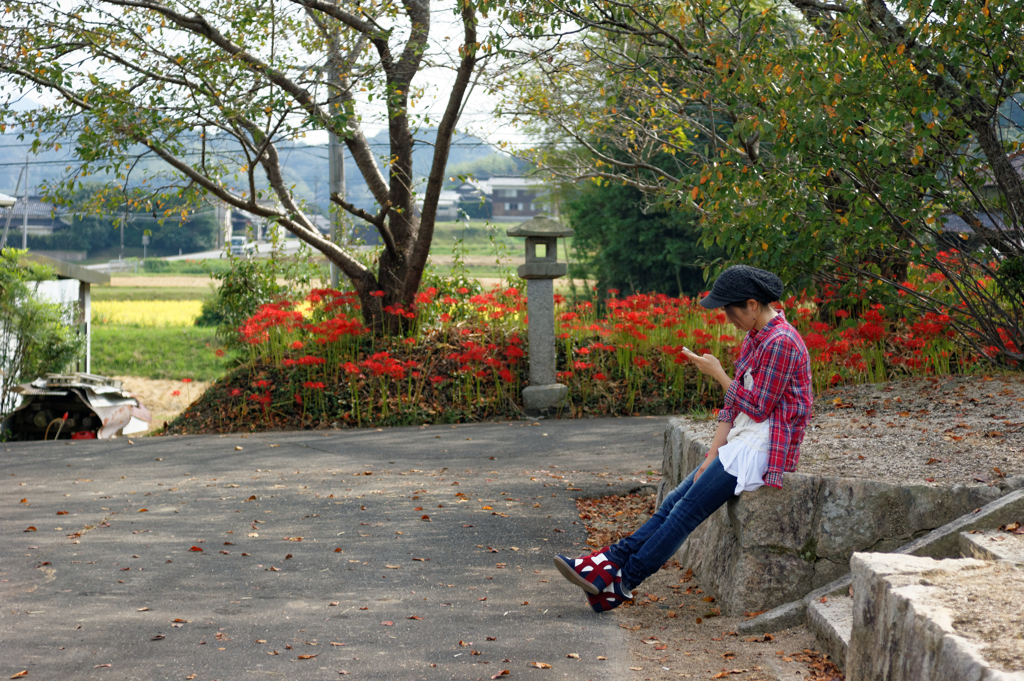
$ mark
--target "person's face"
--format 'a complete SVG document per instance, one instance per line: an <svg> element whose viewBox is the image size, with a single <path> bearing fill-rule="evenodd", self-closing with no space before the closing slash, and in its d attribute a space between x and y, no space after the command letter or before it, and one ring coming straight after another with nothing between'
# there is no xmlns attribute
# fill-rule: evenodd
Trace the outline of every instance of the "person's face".
<svg viewBox="0 0 1024 681"><path fill-rule="evenodd" d="M729 321L739 330L747 333L755 327L755 323L760 307L757 301L750 299L745 305L737 306L727 306L723 309Z"/></svg>

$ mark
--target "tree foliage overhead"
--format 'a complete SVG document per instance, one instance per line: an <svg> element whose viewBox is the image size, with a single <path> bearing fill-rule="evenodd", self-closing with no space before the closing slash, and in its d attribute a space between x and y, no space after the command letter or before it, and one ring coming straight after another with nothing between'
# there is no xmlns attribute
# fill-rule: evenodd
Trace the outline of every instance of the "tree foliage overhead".
<svg viewBox="0 0 1024 681"><path fill-rule="evenodd" d="M4 3L4 19L0 27L0 85L15 91L41 90L56 103L23 113L5 107L0 114L0 131L10 127L34 136L41 147L70 136L75 139L76 163L50 192L57 198L68 198L85 178L101 173L118 178L120 200L133 209L177 212L167 204L169 196L215 200L277 222L335 263L356 284L368 317L378 322L383 305L412 302L426 262L449 149L465 101L500 37L494 32L478 36L478 27L487 13L496 11L491 0L467 0L436 7L428 0L78 0L70 2L11 0ZM386 248L375 271L318 233L283 174L279 146L312 130L330 131L342 141L376 201L377 212L362 210L336 194L331 200L342 210L375 226ZM415 129L422 124L438 128L421 218L414 215L412 156ZM417 113L432 91L419 75L427 67L450 70L450 84L441 90L439 118ZM361 126L374 112L387 129L390 145L382 170ZM141 159L160 158L172 171L143 178L136 173Z"/></svg>
<svg viewBox="0 0 1024 681"><path fill-rule="evenodd" d="M705 242L723 245L732 256L777 271L791 279L810 274L835 282L879 282L905 293L922 308L944 311L942 302L905 287L907 266L924 263L943 272L958 303L950 312L953 324L974 347L992 347L1003 359L1024 360L1024 298L999 272L999 264L1021 261L1024 220L1020 118L1013 111L1024 71L1024 5L1016 1L821 0L693 0L610 3L587 0L547 0L537 11L557 13L579 26L579 36L551 47L553 56L516 75L515 94L504 106L551 143L533 153L540 163L564 177L633 185L655 201L687 206L700 216ZM946 223L970 225L982 249L940 257Z"/></svg>

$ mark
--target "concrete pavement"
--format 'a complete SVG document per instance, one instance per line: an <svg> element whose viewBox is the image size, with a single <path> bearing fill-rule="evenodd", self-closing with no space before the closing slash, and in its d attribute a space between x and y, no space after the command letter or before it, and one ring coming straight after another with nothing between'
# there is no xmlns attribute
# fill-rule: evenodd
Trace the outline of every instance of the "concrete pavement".
<svg viewBox="0 0 1024 681"><path fill-rule="evenodd" d="M665 418L522 422L376 430L164 438L64 443L7 443L3 450L0 504L0 673L43 679L487 679L509 669L509 678L621 679L629 675L625 639L612 616L591 613L580 591L563 582L551 564L553 553L586 551L584 529L578 522L574 498L626 492L650 481L660 465Z"/></svg>

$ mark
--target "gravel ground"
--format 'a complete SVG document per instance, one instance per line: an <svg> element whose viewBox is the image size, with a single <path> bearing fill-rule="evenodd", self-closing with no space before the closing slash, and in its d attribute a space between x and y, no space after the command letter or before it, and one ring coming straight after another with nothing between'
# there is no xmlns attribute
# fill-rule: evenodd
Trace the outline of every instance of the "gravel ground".
<svg viewBox="0 0 1024 681"><path fill-rule="evenodd" d="M802 446L798 471L818 475L870 478L902 483L945 485L961 484L1024 485L1024 374L989 376L950 376L939 378L912 378L878 384L848 386L826 391L815 399L814 414ZM692 428L709 442L717 425L713 422L695 422Z"/></svg>

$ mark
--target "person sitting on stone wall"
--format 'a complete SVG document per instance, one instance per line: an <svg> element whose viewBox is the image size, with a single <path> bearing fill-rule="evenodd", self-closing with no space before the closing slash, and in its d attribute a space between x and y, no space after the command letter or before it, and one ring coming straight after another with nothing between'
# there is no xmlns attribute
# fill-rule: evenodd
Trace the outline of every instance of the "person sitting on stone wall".
<svg viewBox="0 0 1024 681"><path fill-rule="evenodd" d="M554 561L562 576L585 591L591 607L598 612L610 610L632 598L632 591L670 559L696 527L735 495L767 485L781 489L784 471L795 471L799 456L799 447L811 415L812 397L809 353L800 335L786 320L783 312L770 305L782 298L783 284L775 274L749 266L738 265L727 268L716 280L710 294L699 302L707 309L723 308L734 327L746 333L736 365L737 380L729 379L718 358L711 354L697 355L684 348L687 358L704 374L718 381L725 391L724 406L718 413L719 425L703 463L666 497L655 514L637 531L613 545L575 559L558 554Z"/></svg>

